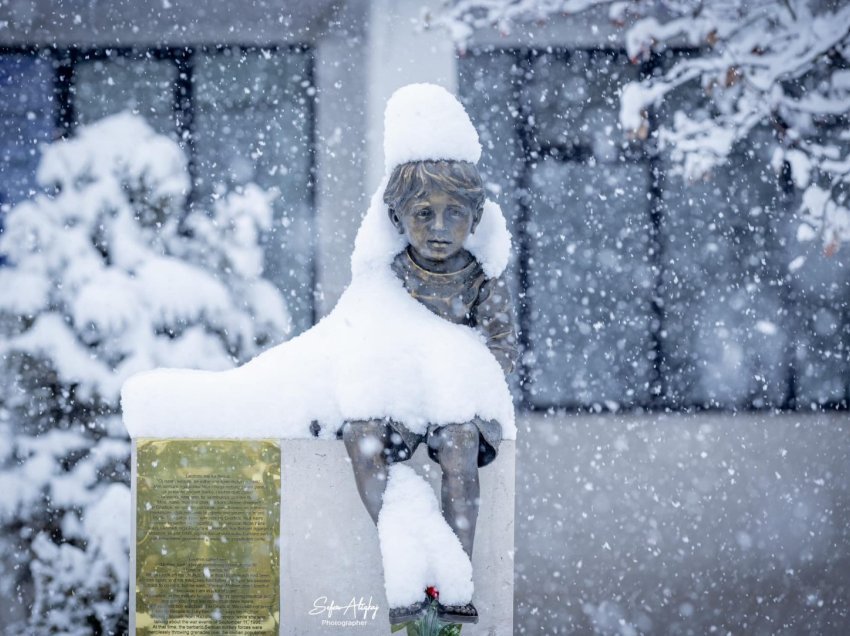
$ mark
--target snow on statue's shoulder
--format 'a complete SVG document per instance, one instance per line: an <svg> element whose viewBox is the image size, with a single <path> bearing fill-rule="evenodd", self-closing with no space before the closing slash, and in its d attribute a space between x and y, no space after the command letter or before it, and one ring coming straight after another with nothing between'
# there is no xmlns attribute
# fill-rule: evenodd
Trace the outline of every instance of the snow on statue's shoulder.
<svg viewBox="0 0 850 636"><path fill-rule="evenodd" d="M345 421L387 417L403 423L413 432L424 432L428 423L445 424L469 421L476 416L501 422L504 439L516 438L512 399L501 367L477 330L442 319L409 295L390 267L393 259L405 246L404 238L392 226L382 196L390 170L401 163L431 158L477 162L481 151L476 132L460 103L444 88L416 83L398 90L388 102L385 120L386 177L373 196L358 233L352 258L352 281L329 316L308 331L269 350L239 368L220 372L161 370L133 376L122 387L124 422L133 437L282 438L309 437L313 422L321 425L321 436L332 437ZM488 200L478 230L464 243L490 278L502 275L510 256L510 237L500 207Z"/></svg>
<svg viewBox="0 0 850 636"><path fill-rule="evenodd" d="M476 231L467 238L464 245L476 258L480 263L487 277L495 278L501 275L507 267L510 258L511 242L511 236L507 228L506 221L499 206L488 199L484 205L481 221Z"/></svg>

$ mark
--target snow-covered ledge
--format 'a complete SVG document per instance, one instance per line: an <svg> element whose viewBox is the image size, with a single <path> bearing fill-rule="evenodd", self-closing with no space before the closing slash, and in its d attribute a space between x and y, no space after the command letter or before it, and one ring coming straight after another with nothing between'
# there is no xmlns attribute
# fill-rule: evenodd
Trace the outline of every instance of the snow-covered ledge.
<svg viewBox="0 0 850 636"><path fill-rule="evenodd" d="M344 445L340 441L323 439L285 439L279 441L281 462L280 539L280 634L290 636L349 633L375 634L390 633L377 531L359 498ZM503 440L497 460L481 470L481 502L473 559L474 601L481 617L478 625L464 625L464 636L513 634L513 588L515 465L515 441ZM332 604L347 606L353 599L376 606L361 623L342 626L328 623L328 613L317 609ZM423 445L407 464L426 477L439 493L440 467L429 460ZM136 538L137 448L133 443L133 534L131 562L131 578L136 574ZM346 617L339 609L330 616L333 622L352 618L351 610ZM135 630L135 592L131 597L131 622ZM130 589L137 589L134 577Z"/></svg>

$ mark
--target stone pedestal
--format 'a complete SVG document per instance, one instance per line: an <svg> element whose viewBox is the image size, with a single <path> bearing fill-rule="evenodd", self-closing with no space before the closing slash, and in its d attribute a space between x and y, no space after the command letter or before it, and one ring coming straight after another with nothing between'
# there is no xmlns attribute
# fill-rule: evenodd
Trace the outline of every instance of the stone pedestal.
<svg viewBox="0 0 850 636"><path fill-rule="evenodd" d="M390 633L377 531L358 496L351 467L343 444L338 440L280 440L281 469L280 576L280 634L288 636L351 633L372 635ZM481 617L479 624L463 626L463 636L487 635L510 636L513 632L513 594L515 442L503 441L497 460L481 470L481 501L473 559L475 592L473 599ZM428 477L438 494L441 474L439 466L428 459L423 445L408 464ZM365 612L322 611L333 604L344 608L353 601L377 607L377 612ZM134 531L131 576L135 576L136 447L133 443L133 525ZM131 585L131 623L135 627L135 580Z"/></svg>

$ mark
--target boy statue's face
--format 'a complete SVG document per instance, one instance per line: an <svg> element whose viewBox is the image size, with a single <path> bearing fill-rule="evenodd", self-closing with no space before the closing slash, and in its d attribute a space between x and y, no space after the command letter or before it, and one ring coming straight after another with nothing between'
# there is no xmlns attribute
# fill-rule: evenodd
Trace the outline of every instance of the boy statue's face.
<svg viewBox="0 0 850 636"><path fill-rule="evenodd" d="M425 261L441 264L455 260L462 254L464 242L480 221L480 215L467 203L436 186L424 195L410 200L400 209L393 209L389 211L391 221L398 231L406 237L415 255Z"/></svg>

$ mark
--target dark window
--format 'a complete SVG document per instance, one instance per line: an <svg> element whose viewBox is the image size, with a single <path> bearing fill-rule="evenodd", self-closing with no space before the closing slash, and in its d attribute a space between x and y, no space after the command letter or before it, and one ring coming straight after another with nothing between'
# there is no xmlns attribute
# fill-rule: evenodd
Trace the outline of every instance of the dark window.
<svg viewBox="0 0 850 636"><path fill-rule="evenodd" d="M144 53L101 51L79 56L73 68L73 105L77 124L82 125L91 123L108 115L127 110L140 115L158 132L163 134L176 133L173 92L179 69L172 59Z"/></svg>
<svg viewBox="0 0 850 636"><path fill-rule="evenodd" d="M517 394L528 408L607 409L731 409L847 407L850 396L850 309L850 272L841 259L821 256L818 245L802 244L795 240L797 199L768 166L773 139L769 130L758 130L711 179L693 185L672 174L673 163L665 151L626 138L618 123L620 86L666 64L662 58L638 68L619 51L558 51L494 50L466 56L460 62L460 91L481 133L484 149L483 172L509 219L515 239L514 276L524 354ZM652 116L655 122L666 120L682 107L711 116L700 87L686 87ZM804 266L792 272L788 266L799 255L808 255Z"/></svg>
<svg viewBox="0 0 850 636"><path fill-rule="evenodd" d="M37 144L114 113L127 109L144 117L157 132L174 136L187 153L194 184L191 203L203 207L211 206L222 191L250 182L278 190L273 229L265 235L266 276L283 290L297 330L308 328L314 321L314 287L312 157L313 113L312 56L310 48L203 47L195 49L122 49L11 51L0 52L0 115L4 119L0 141L0 203L15 204L33 193L38 159Z"/></svg>
<svg viewBox="0 0 850 636"><path fill-rule="evenodd" d="M45 56L23 53L0 55L0 176L0 210L5 206L13 205L27 198L36 188L35 174L40 154L37 146L52 139L54 131L54 106L52 102L54 74L51 60ZM0 211L0 220L4 217Z"/></svg>

